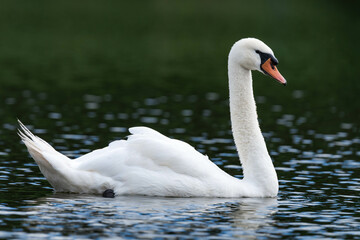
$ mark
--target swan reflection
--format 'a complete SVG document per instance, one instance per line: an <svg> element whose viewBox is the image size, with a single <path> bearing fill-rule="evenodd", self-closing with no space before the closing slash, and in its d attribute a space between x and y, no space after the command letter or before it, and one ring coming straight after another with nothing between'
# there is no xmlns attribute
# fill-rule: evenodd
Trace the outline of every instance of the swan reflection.
<svg viewBox="0 0 360 240"><path fill-rule="evenodd" d="M24 223L24 227L34 232L48 233L61 230L64 235L80 234L109 237L162 237L208 236L229 237L259 236L259 230L271 225L273 221L272 216L277 210L278 200L274 198L250 198L238 199L206 198L169 198L133 196L122 196L110 199L84 195L54 194L54 195L29 202L30 206L25 209L33 214L29 214Z"/></svg>

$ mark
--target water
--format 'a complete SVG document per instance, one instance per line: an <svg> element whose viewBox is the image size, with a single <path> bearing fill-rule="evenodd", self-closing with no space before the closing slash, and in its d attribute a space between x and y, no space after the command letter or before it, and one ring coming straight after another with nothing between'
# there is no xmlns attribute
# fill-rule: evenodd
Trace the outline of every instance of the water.
<svg viewBox="0 0 360 240"><path fill-rule="evenodd" d="M114 199L106 199L99 196L54 193L15 134L16 122L3 124L1 135L8 137L2 140L0 183L1 187L0 224L0 238L67 239L123 237L121 238L191 238L202 237L218 239L249 238L295 238L304 239L308 237L325 238L360 238L360 165L358 159L360 155L360 138L356 133L357 123L341 123L338 132L319 132L306 126L307 117L284 112L282 105L269 103L265 97L258 96L259 115L264 126L263 131L279 177L280 189L279 197L272 199L167 198L119 196ZM214 162L227 172L240 178L242 174L230 130L227 99L213 92L202 95L184 95L149 97L134 101L121 111L114 109L116 97L111 95L84 95L79 97L75 106L55 105L57 97L42 93L38 94L26 91L13 99L7 99L7 106L11 108L20 101L23 105L20 110L24 116L23 122L35 124L34 132L49 142L63 153L71 157L76 157L95 149L105 146L108 142L125 137L129 126L142 125L153 127L170 136L189 142L201 152L208 154ZM261 117L261 109L269 109L276 118L266 120ZM266 131L268 125L275 129ZM38 115L47 117L43 121Z"/></svg>
<svg viewBox="0 0 360 240"><path fill-rule="evenodd" d="M31 232L28 236L43 238L68 235L79 238L85 235L90 238L103 237L148 238L174 238L205 237L212 236L216 238L227 238L247 236L252 236L255 231L270 227L273 221L268 218L276 212L277 203L276 199L247 199L239 200L229 199L175 198L171 199L165 198L133 197L119 197L110 200L92 196L72 195L55 195L51 197L41 198L35 201L29 201L25 211L16 216L27 217L22 224L24 230ZM12 233L9 237L22 237L25 233ZM265 231L258 236L266 236ZM54 220L49 222L49 218Z"/></svg>
<svg viewBox="0 0 360 240"><path fill-rule="evenodd" d="M356 67L359 63L358 51L354 44L360 35L359 16L355 2L348 4L341 1L322 0L316 1L251 1L229 0L225 2L207 1L172 1L156 0L147 2L129 1L109 1L105 4L90 0L85 4L75 1L29 3L21 0L13 1L4 0L0 10L0 239L59 239L146 238L267 239L279 238L286 239L360 239L360 121L359 100L360 84ZM241 178L242 172L231 135L229 118L226 61L230 47L236 40L249 36L260 38L272 48L280 62L279 70L288 81L288 86L284 87L259 73L253 73L255 94L262 131L279 177L280 189L278 197L273 199L163 198L139 197L120 197L105 199L99 196L54 193L16 134L16 117L61 152L72 158L105 146L110 142L127 136L129 127L143 125L151 127L168 136L188 142L228 173Z"/></svg>

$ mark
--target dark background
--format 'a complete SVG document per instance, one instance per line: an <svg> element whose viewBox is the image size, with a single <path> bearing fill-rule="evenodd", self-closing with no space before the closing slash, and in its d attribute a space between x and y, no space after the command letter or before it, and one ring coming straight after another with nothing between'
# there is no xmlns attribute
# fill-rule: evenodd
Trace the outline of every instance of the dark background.
<svg viewBox="0 0 360 240"><path fill-rule="evenodd" d="M354 105L360 88L357 77L359 49L357 45L359 34L359 17L356 1L172 1L126 1L66 1L62 2L42 1L0 1L0 91L4 97L26 90L60 93L76 97L76 93L120 93L135 89L143 95L142 91L158 93L193 93L217 91L227 95L227 75L226 68L228 51L235 41L244 37L255 37L261 39L273 49L280 62L279 68L288 81L288 88L305 90L311 102L322 102L323 106L345 107L346 114L351 114L349 105ZM265 80L256 81L258 95L283 96L292 91L280 89L274 84L264 84Z"/></svg>
<svg viewBox="0 0 360 240"><path fill-rule="evenodd" d="M313 0L293 1L278 0L242 1L237 0L221 1L78 1L0 0L0 214L0 235L10 239L33 233L49 234L45 237L76 235L96 238L110 236L142 238L147 231L161 235L180 226L185 237L194 232L208 231L209 236L215 236L208 224L214 222L222 229L215 234L219 238L249 231L249 226L258 225L249 236L281 238L300 236L350 238L358 235L359 205L359 169L360 120L359 41L360 19L358 1ZM227 56L233 43L244 37L259 38L272 48L279 61L279 69L288 82L286 87L257 72L253 74L260 125L279 177L280 191L275 206L264 207L262 202L241 210L243 204L235 204L245 215L226 216L234 211L232 205L225 204L225 211L208 215L193 213L185 223L182 217L169 223L156 221L133 228L123 223L123 219L133 218L115 207L104 208L101 198L89 197L90 202L78 195L56 195L31 158L16 133L18 117L36 134L47 141L63 154L73 158L105 146L110 142L128 136L128 127L143 125L151 127L166 135L188 142L201 152L208 154L212 161L231 175L241 178L242 173L237 153L232 140L228 103ZM117 224L91 225L111 216ZM248 209L261 215L259 222L247 217ZM245 223L229 230L232 221ZM168 219L155 213L155 219ZM122 197L114 204L121 206ZM203 227L196 227L203 220ZM36 206L34 214L30 206ZM139 215L148 218L140 210Z"/></svg>

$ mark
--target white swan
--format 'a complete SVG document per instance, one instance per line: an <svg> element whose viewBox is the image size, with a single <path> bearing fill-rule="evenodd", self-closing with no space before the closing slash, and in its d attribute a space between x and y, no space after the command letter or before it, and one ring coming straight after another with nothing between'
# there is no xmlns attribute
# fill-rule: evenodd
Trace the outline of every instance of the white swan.
<svg viewBox="0 0 360 240"><path fill-rule="evenodd" d="M96 194L107 193L119 195L139 195L185 197L276 197L278 192L278 182L277 175L258 124L256 106L253 94L251 70L257 70L274 78L285 85L286 81L277 70L275 66L278 62L271 49L259 40L252 38L246 38L235 43L230 52L228 60L228 71L230 94L230 107L233 135L243 169L244 178L240 180L229 175L223 171L211 161L188 144L179 140L171 139L150 128L144 127L134 127L129 129L131 134L127 140L119 140L111 143L106 147L92 152L73 160L58 152L43 140L33 134L20 122L19 135L44 175L57 192L92 193Z"/></svg>

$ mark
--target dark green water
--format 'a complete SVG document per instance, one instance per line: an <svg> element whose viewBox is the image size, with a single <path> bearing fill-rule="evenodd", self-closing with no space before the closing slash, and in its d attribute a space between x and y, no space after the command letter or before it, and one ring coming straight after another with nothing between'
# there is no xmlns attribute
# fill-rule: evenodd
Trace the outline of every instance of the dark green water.
<svg viewBox="0 0 360 240"><path fill-rule="evenodd" d="M252 3L237 1L218 2L214 1L182 2L161 1L130 3L88 1L51 4L47 2L1 1L0 9L0 238L44 239L57 237L61 239L96 238L211 238L220 239L243 238L265 238L304 239L311 237L322 238L360 238L360 103L358 95L360 87L357 71L359 64L357 42L360 22L355 1L260 1ZM26 151L16 134L16 118L19 118L58 150L70 157L76 157L126 136L128 127L139 125L149 126L169 136L186 141L209 156L213 161L230 174L241 177L242 173L230 131L226 64L228 51L236 40L250 36L260 38L273 49L280 62L279 69L289 82L286 88L259 73L253 74L259 116L262 129L279 176L280 192L277 199L196 199L121 197L106 199L95 196L67 194L55 194Z"/></svg>

